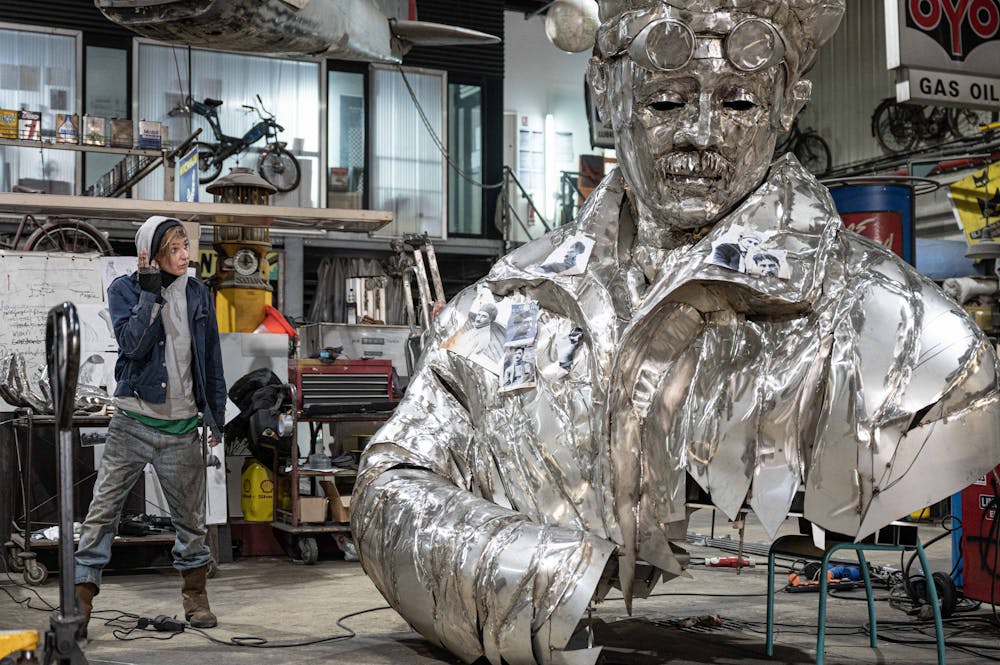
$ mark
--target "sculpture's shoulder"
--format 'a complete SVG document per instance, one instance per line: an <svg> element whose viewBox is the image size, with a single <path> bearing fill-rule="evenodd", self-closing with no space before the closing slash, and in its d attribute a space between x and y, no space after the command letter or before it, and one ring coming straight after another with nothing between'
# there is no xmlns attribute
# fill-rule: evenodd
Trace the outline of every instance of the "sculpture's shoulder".
<svg viewBox="0 0 1000 665"><path fill-rule="evenodd" d="M884 368L889 379L897 379L901 392L898 405L903 412L916 413L936 404L941 408L940 416L965 408L973 401L997 391L997 357L992 344L966 311L935 283L881 245L845 230L841 233L845 250L843 299L838 309L841 325L857 327L858 361L864 366Z"/></svg>

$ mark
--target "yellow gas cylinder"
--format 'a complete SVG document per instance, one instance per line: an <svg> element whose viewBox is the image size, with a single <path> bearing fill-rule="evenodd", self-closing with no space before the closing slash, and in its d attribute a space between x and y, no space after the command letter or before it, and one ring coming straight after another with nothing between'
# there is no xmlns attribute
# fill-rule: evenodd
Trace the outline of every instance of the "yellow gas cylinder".
<svg viewBox="0 0 1000 665"><path fill-rule="evenodd" d="M291 488L291 482L289 476L281 476L278 481L278 506L280 510L291 511L292 507Z"/></svg>
<svg viewBox="0 0 1000 665"><path fill-rule="evenodd" d="M273 520L274 496L274 484L271 472L259 462L251 458L245 463L242 475L242 489L241 506L245 521L258 522L269 522Z"/></svg>

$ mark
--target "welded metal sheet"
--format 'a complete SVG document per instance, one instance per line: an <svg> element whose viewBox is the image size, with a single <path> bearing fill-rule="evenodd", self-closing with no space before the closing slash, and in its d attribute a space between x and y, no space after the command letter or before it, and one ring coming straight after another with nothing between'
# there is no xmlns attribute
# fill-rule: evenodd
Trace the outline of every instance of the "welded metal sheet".
<svg viewBox="0 0 1000 665"><path fill-rule="evenodd" d="M353 527L364 567L390 603L422 633L470 662L478 658L515 664L594 662L596 650L564 650L588 603L618 585L629 611L657 582L684 574L688 484L708 490L714 503L732 518L750 506L772 536L787 517L796 491L804 487L806 516L824 530L859 536L951 493L1000 461L1000 412L996 357L972 324L938 289L885 249L845 230L827 191L790 156L769 164L777 126L790 121L809 88L798 77L839 20L842 0L715 0L607 0L602 3L602 57L592 67L596 96L612 107L620 164L588 199L577 221L502 257L488 276L459 295L437 317L407 396L364 455L354 496ZM719 35L735 32L741 18L757 18L780 32L783 61L757 73L733 73L743 56L728 52ZM678 21L693 31L692 58L676 72L643 70L656 60L635 52L638 33ZM795 94L774 94L786 83Z"/></svg>

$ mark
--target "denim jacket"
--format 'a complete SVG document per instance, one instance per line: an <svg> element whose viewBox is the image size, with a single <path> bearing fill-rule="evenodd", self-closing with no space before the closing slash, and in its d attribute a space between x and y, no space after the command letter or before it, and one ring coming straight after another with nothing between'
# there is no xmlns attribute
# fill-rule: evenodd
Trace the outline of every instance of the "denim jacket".
<svg viewBox="0 0 1000 665"><path fill-rule="evenodd" d="M119 350L115 371L117 385L114 396L136 397L149 402L161 404L166 401L165 333L160 311L163 301L161 296L140 289L137 273L115 279L108 290L108 303ZM225 421L226 390L216 316L210 291L197 279L188 279L186 289L188 312L195 364L192 370L195 402L216 440L222 441L222 427Z"/></svg>

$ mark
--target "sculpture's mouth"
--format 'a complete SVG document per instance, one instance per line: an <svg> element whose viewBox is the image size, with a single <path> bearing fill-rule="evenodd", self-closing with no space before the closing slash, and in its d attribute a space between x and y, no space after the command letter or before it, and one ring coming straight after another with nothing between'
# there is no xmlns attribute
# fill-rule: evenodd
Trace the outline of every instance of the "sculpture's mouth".
<svg viewBox="0 0 1000 665"><path fill-rule="evenodd" d="M660 170L664 178L678 183L707 184L717 183L722 180L730 173L732 168L730 162L716 152L704 151L680 151L667 154L660 162Z"/></svg>

